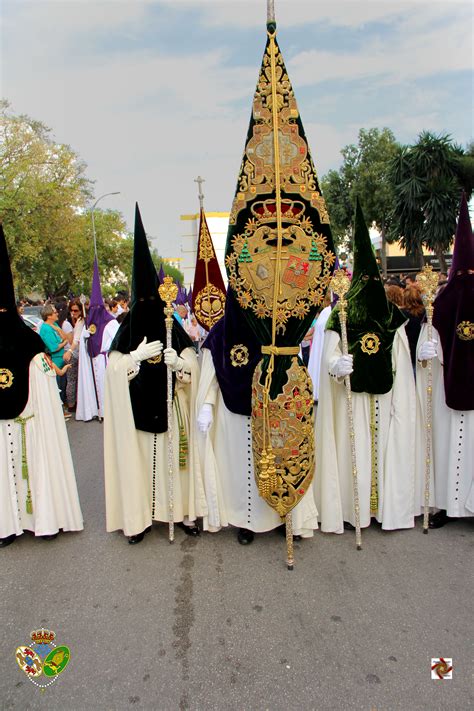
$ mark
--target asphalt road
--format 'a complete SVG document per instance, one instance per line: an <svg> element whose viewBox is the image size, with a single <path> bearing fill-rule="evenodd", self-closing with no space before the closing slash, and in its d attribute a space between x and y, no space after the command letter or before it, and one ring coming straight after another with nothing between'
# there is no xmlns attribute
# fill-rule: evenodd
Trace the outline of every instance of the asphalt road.
<svg viewBox="0 0 474 711"><path fill-rule="evenodd" d="M321 534L295 545L296 563L293 573L286 570L284 539L274 533L257 536L250 548L238 545L233 529L192 539L178 529L174 545L168 544L166 526L156 526L139 546L129 546L123 535L105 533L101 424L69 422L68 426L86 529L80 534L61 534L55 541L36 540L28 533L0 553L0 708L28 710L188 710L270 711L303 710L431 711L472 709L472 520L455 522L424 537L419 526L411 531L386 533L375 527L363 532L363 551L356 552L352 533L339 536ZM70 646L71 663L53 685L40 692L16 665L14 651L21 644L28 644L30 631L42 626L56 631L57 643ZM453 658L453 680L431 680L431 657Z"/></svg>

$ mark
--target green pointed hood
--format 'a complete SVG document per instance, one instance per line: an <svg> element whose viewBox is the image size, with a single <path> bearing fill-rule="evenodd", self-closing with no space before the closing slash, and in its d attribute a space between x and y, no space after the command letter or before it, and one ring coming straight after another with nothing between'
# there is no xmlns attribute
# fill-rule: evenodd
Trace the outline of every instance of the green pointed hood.
<svg viewBox="0 0 474 711"><path fill-rule="evenodd" d="M355 392L366 392L372 394L382 394L390 391L393 384L392 359L392 349L395 332L406 320L401 311L387 300L384 288L361 207L357 199L354 229L354 269L350 288L346 295L347 307L347 329L349 353L354 356L354 371L351 376L351 389ZM339 311L341 306L337 305L330 316L326 328L340 333Z"/></svg>

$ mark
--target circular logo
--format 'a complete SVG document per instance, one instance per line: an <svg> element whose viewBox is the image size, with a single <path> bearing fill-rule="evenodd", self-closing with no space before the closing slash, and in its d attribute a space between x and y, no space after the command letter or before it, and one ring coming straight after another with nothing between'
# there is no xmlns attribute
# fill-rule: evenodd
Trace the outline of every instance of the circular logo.
<svg viewBox="0 0 474 711"><path fill-rule="evenodd" d="M20 668L29 678L36 678L42 675L43 669L41 658L30 647L24 646L19 646L15 652L15 658Z"/></svg>
<svg viewBox="0 0 474 711"><path fill-rule="evenodd" d="M55 648L48 654L43 664L43 670L45 675L49 677L53 677L58 675L63 672L70 660L70 651L68 647L64 645Z"/></svg>
<svg viewBox="0 0 474 711"><path fill-rule="evenodd" d="M230 353L230 357L232 366L237 367L243 366L249 363L249 353L248 349L245 345L241 344L237 344L231 349Z"/></svg>
<svg viewBox="0 0 474 711"><path fill-rule="evenodd" d="M474 340L474 323L467 321L463 321L457 326L456 331L457 336L463 341L467 341Z"/></svg>
<svg viewBox="0 0 474 711"><path fill-rule="evenodd" d="M5 368L0 368L0 388L5 389L11 387L14 377L11 371Z"/></svg>
<svg viewBox="0 0 474 711"><path fill-rule="evenodd" d="M364 353L371 355L377 353L379 349L380 345L380 338L376 334L372 333L366 333L361 339L361 348Z"/></svg>
<svg viewBox="0 0 474 711"><path fill-rule="evenodd" d="M90 324L90 326L88 328L90 334L93 335L96 333L97 329L96 325L94 324Z"/></svg>
<svg viewBox="0 0 474 711"><path fill-rule="evenodd" d="M209 329L220 320L224 313L225 299L223 292L212 284L202 288L198 293L195 300L195 313L203 324Z"/></svg>

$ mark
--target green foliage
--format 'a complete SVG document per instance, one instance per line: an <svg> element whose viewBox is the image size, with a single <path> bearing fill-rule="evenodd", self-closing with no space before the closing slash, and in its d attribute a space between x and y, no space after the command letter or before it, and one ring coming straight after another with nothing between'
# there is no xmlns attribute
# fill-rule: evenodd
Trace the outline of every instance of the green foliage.
<svg viewBox="0 0 474 711"><path fill-rule="evenodd" d="M457 211L462 184L460 180L460 161L464 156L463 150L454 144L449 135L436 135L426 131L419 134L417 143L410 147L404 146L399 148L391 164L390 175L394 187L395 197L392 214L391 234L393 238L400 238L400 243L407 253L417 257L421 265L423 245L433 250L440 259L441 268L445 271L443 252L448 251L455 231Z"/></svg>
<svg viewBox="0 0 474 711"><path fill-rule="evenodd" d="M387 128L360 129L357 144L349 144L342 149L343 163L339 171L332 170L322 179L322 189L327 205L334 237L338 246L346 247L352 233L352 223L357 196L363 207L365 219L368 224L375 222L378 229L384 233L387 226L393 201L393 188L389 178L390 163L397 150L398 145L391 130Z"/></svg>
<svg viewBox="0 0 474 711"><path fill-rule="evenodd" d="M92 199L92 184L85 174L86 166L69 146L56 143L50 135L50 129L40 122L23 115L15 116L9 110L9 103L4 101L0 103L0 174L0 219L3 223L18 294L25 295L36 289L46 295L56 296L82 292L89 293L92 275L93 249L91 217L86 207ZM125 222L118 212L95 210L95 217L99 263L104 287L109 280L126 286L130 279L132 242L122 236L125 232ZM122 265L123 272L116 265Z"/></svg>

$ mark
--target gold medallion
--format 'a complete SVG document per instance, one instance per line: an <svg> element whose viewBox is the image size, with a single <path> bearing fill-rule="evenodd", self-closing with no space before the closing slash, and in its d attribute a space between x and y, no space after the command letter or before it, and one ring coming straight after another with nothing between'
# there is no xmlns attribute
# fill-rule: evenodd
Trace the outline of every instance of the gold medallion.
<svg viewBox="0 0 474 711"><path fill-rule="evenodd" d="M379 349L380 345L380 338L376 334L372 333L366 333L361 339L361 349L365 354L371 355L377 353Z"/></svg>
<svg viewBox="0 0 474 711"><path fill-rule="evenodd" d="M90 334L93 335L96 333L97 329L96 325L95 324L91 324L88 328Z"/></svg>
<svg viewBox="0 0 474 711"><path fill-rule="evenodd" d="M152 365L154 365L160 363L162 360L162 353L161 353L156 356L152 358L147 359L146 362Z"/></svg>
<svg viewBox="0 0 474 711"><path fill-rule="evenodd" d="M245 345L241 344L237 344L231 349L230 353L230 357L232 366L237 367L243 366L248 364L249 360L249 353L248 349Z"/></svg>
<svg viewBox="0 0 474 711"><path fill-rule="evenodd" d="M0 367L0 388L5 389L11 387L14 377L11 371L7 369L3 368L2 370Z"/></svg>
<svg viewBox="0 0 474 711"><path fill-rule="evenodd" d="M467 341L474 340L474 323L467 321L463 321L457 326L456 331L457 336L463 341Z"/></svg>

